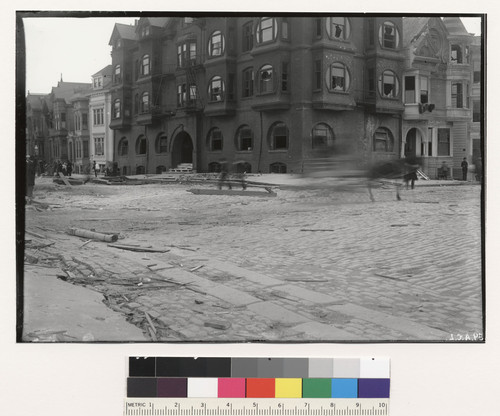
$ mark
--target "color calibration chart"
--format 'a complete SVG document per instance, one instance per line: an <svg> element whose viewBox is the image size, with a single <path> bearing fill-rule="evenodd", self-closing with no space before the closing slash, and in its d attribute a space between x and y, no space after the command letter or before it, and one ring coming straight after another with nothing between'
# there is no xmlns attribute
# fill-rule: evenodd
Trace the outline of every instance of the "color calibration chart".
<svg viewBox="0 0 500 416"><path fill-rule="evenodd" d="M129 357L129 366L124 416L182 416L230 416L234 415L245 416L288 415L292 416L325 415L388 415L390 391L390 358L273 358Z"/></svg>

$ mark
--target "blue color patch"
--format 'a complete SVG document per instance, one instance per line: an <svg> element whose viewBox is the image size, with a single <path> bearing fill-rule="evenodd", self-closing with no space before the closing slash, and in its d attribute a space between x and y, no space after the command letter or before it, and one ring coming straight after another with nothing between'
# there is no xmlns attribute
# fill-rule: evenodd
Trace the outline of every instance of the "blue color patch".
<svg viewBox="0 0 500 416"><path fill-rule="evenodd" d="M358 398L358 379L337 379L333 378L332 381L332 393L331 398Z"/></svg>

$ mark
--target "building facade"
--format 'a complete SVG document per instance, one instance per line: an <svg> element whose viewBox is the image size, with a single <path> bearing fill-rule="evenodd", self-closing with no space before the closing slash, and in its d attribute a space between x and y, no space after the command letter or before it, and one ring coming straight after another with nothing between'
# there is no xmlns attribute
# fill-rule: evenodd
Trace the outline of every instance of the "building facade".
<svg viewBox="0 0 500 416"><path fill-rule="evenodd" d="M398 157L401 153L401 134L404 106L401 93L404 64L402 19L398 17L306 17L235 17L177 18L140 18L134 26L116 25L110 40L114 72L121 75L113 79L111 127L114 131L116 159L123 173L159 173L184 163L191 164L196 171L218 171L222 160L239 162L238 168L250 172L303 172L312 168L317 161L336 153L361 155L364 163L379 159Z"/></svg>
<svg viewBox="0 0 500 416"><path fill-rule="evenodd" d="M111 95L109 88L112 82L112 66L110 64L92 76L92 89L89 98L90 135L89 140L91 165L95 160L97 168L103 173L107 167L111 169L114 159L114 142L113 131L110 127L111 105Z"/></svg>
<svg viewBox="0 0 500 416"><path fill-rule="evenodd" d="M472 158L471 125L472 121L472 102L471 98L473 79L471 47L474 37L467 33L459 18L435 18L410 17L403 20L405 46L407 55L404 76L404 96L405 110L403 116L403 128L402 135L404 156L418 156L423 158L423 171L432 178L437 178L437 172L444 162L450 169L452 176L457 179L462 178L461 163L465 156L471 164Z"/></svg>

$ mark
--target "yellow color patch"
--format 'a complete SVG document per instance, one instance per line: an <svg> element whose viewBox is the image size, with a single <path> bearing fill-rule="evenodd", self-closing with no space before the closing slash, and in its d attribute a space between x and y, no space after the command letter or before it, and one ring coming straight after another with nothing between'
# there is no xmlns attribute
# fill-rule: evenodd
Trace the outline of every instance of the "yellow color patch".
<svg viewBox="0 0 500 416"><path fill-rule="evenodd" d="M275 378L275 398L302 398L302 378Z"/></svg>

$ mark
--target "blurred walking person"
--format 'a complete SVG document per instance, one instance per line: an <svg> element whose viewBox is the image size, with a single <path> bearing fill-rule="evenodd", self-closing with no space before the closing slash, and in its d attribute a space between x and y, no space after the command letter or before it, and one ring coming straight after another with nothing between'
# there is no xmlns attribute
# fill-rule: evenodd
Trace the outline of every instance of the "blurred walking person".
<svg viewBox="0 0 500 416"><path fill-rule="evenodd" d="M464 157L462 163L461 161L462 175L462 180L465 181L467 180L468 164L466 157Z"/></svg>
<svg viewBox="0 0 500 416"><path fill-rule="evenodd" d="M229 166L226 160L224 159L220 161L221 170L218 182L218 189L222 189L222 187L225 183L228 185L228 189L231 190L232 188L231 184L229 180Z"/></svg>

